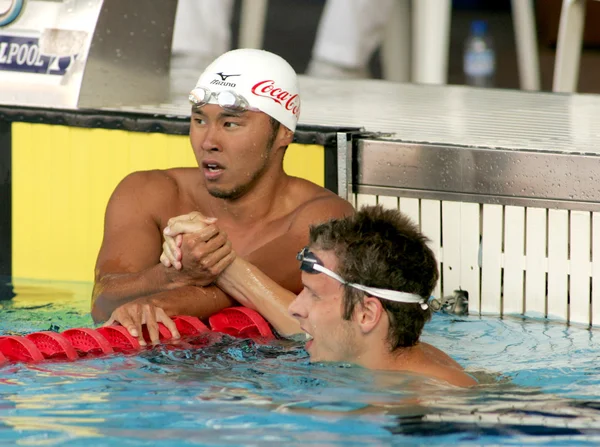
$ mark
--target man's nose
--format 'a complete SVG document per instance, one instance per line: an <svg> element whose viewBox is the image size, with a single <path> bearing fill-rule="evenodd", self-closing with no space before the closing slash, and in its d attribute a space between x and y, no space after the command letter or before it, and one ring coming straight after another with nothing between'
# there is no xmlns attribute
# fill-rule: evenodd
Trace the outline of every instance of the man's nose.
<svg viewBox="0 0 600 447"><path fill-rule="evenodd" d="M208 126L202 142L201 146L204 151L221 151L222 149L220 142L219 133L216 125L212 124Z"/></svg>
<svg viewBox="0 0 600 447"><path fill-rule="evenodd" d="M302 298L303 292L301 292L290 304L288 307L288 313L293 317L297 319L304 318L305 314L304 308L302 304Z"/></svg>

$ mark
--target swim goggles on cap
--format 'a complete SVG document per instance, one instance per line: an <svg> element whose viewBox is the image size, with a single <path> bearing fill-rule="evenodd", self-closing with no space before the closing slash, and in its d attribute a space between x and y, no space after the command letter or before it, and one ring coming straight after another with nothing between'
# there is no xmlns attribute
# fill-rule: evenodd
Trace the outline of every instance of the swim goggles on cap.
<svg viewBox="0 0 600 447"><path fill-rule="evenodd" d="M188 97L191 104L196 107L200 107L209 103L213 96L219 106L226 110L237 112L249 110L250 111L259 111L259 109L250 106L247 100L243 96L232 90L224 90L217 92L213 92L203 87L195 87L190 93Z"/></svg>
<svg viewBox="0 0 600 447"><path fill-rule="evenodd" d="M409 293L386 289L375 288L345 281L341 276L330 270L324 267L322 261L317 258L315 254L310 251L308 247L304 247L297 255L297 260L301 261L300 269L305 272L310 274L323 273L343 284L365 292L376 297L392 301L404 303L419 303L424 311L428 308L424 298L416 294Z"/></svg>

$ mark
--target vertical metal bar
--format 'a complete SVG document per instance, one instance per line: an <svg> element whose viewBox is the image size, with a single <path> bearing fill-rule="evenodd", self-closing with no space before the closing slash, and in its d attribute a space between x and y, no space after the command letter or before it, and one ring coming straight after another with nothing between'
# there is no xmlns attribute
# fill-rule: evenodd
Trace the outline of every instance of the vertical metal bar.
<svg viewBox="0 0 600 447"><path fill-rule="evenodd" d="M336 194L339 194L338 173L338 150L337 133L335 138L326 139L324 146L324 187Z"/></svg>
<svg viewBox="0 0 600 447"><path fill-rule="evenodd" d="M338 191L338 195L343 198L350 201L352 194L352 183L353 179L352 166L352 142L347 133L343 132L338 132L336 137L337 143Z"/></svg>
<svg viewBox="0 0 600 447"><path fill-rule="evenodd" d="M12 139L11 130L12 124L7 121L0 121L0 300L11 299L14 295L10 280L12 273L12 174L11 170L12 164Z"/></svg>

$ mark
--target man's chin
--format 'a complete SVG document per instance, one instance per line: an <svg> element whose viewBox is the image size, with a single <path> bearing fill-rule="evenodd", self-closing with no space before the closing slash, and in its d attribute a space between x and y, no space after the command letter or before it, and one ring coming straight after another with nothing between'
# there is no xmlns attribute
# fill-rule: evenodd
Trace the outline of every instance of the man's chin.
<svg viewBox="0 0 600 447"><path fill-rule="evenodd" d="M207 185L207 189L210 195L216 198L227 200L236 200L240 198L246 194L250 190L252 185L249 183L247 184L239 185L234 187L230 189L226 189L220 188L215 185Z"/></svg>
<svg viewBox="0 0 600 447"><path fill-rule="evenodd" d="M228 200L232 200L238 198L239 196L236 192L235 190L226 190L214 188L209 188L208 191L210 195L216 198Z"/></svg>

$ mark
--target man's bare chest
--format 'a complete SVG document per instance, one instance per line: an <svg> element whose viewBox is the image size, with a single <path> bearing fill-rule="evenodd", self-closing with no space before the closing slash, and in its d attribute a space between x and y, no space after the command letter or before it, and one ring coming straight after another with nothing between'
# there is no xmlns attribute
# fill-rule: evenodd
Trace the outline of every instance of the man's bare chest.
<svg viewBox="0 0 600 447"><path fill-rule="evenodd" d="M275 222L268 222L255 224L251 226L245 225L235 226L237 225L223 225L223 230L227 233L228 237L232 244L233 248L240 256L245 257L276 239L284 235L287 231L289 227L289 223L283 220L279 220Z"/></svg>

